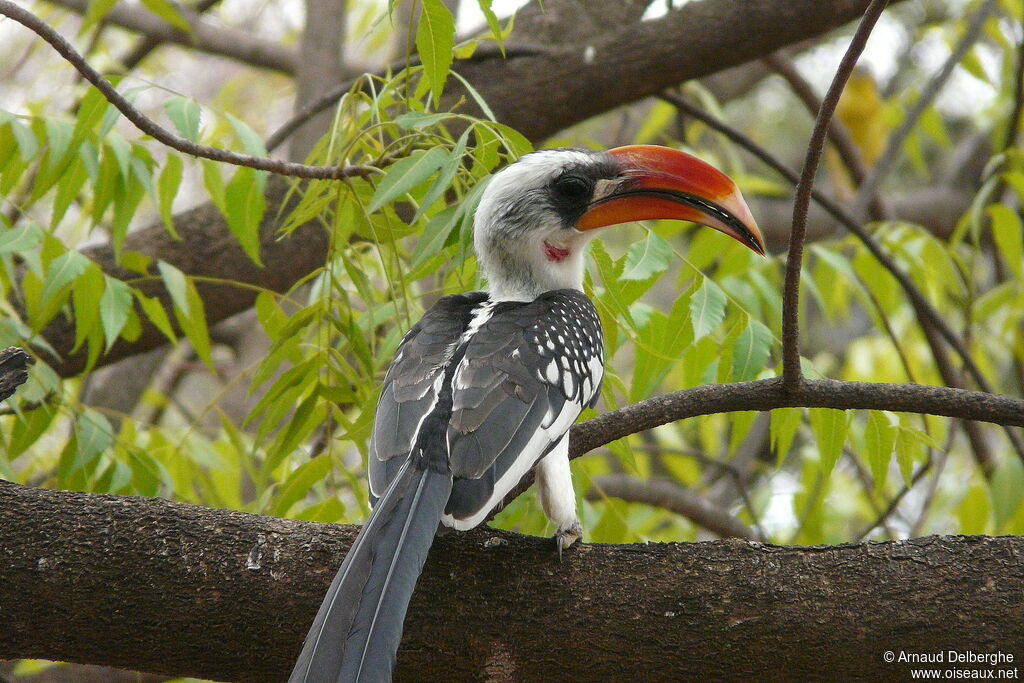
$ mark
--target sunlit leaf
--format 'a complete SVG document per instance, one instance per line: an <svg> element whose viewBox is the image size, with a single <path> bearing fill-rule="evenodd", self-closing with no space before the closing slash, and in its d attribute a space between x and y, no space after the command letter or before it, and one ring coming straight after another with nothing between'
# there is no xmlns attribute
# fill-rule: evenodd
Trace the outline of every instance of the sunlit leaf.
<svg viewBox="0 0 1024 683"><path fill-rule="evenodd" d="M172 97L165 101L164 108L168 117L182 137L193 142L198 142L201 117L201 109L194 99L184 97Z"/></svg>
<svg viewBox="0 0 1024 683"><path fill-rule="evenodd" d="M392 165L377 183L377 189L367 208L367 212L375 212L387 203L396 199L418 185L424 182L434 173L440 169L447 159L447 155L443 149L435 147L429 150L416 152Z"/></svg>
<svg viewBox="0 0 1024 683"><path fill-rule="evenodd" d="M864 433L865 453L877 491L881 491L885 484L891 456L898 435L898 420L896 416L886 411L869 411Z"/></svg>
<svg viewBox="0 0 1024 683"><path fill-rule="evenodd" d="M690 309L695 341L699 340L718 327L724 318L725 306L727 299L725 294L718 285L708 278L702 278L702 282L690 298Z"/></svg>
<svg viewBox="0 0 1024 683"><path fill-rule="evenodd" d="M422 8L417 29L416 42L418 53L424 67L424 76L428 83L435 103L439 102L452 63L455 27L453 16L441 0L422 0Z"/></svg>
<svg viewBox="0 0 1024 683"><path fill-rule="evenodd" d="M817 443L823 476L829 476L845 444L848 428L848 416L846 411L821 408L809 408L809 421Z"/></svg>

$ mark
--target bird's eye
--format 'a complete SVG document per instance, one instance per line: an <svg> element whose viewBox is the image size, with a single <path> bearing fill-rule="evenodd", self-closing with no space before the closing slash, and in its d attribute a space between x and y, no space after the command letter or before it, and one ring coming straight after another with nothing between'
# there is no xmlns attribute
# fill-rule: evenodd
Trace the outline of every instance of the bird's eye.
<svg viewBox="0 0 1024 683"><path fill-rule="evenodd" d="M592 192L592 184L585 178L575 175L566 174L556 179L554 183L554 189L560 196L567 199L580 200L589 199Z"/></svg>

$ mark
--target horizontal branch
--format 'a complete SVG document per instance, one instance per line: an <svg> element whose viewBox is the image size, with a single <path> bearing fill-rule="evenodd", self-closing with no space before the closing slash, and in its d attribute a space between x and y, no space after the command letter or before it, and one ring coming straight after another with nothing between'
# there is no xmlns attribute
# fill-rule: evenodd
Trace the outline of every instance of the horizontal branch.
<svg viewBox="0 0 1024 683"><path fill-rule="evenodd" d="M290 73L294 72L298 59L297 51L272 41L261 39L243 31L224 27L217 27L201 19L199 14L181 6L177 6L178 14L191 26L191 34L176 29L142 7L137 7L119 1L104 16L105 22L146 36L160 43L172 43L211 54L227 57L254 66ZM80 14L87 12L90 4L89 0L46 0L53 4Z"/></svg>
<svg viewBox="0 0 1024 683"><path fill-rule="evenodd" d="M908 667L884 662L884 651L1000 650L1021 656L1019 634L1024 632L1024 538L944 537L832 547L778 547L737 540L699 544L585 545L567 553L560 564L549 541L485 529L437 538L411 604L398 660L399 680L549 680L555 671L559 680L803 680L823 678L825 671L854 671L865 680L903 679ZM355 527L312 524L148 499L37 490L0 481L0 545L5 573L0 589L0 658L37 657L228 681L283 681L321 598L355 534Z"/></svg>
<svg viewBox="0 0 1024 683"><path fill-rule="evenodd" d="M585 493L588 500L601 500L605 498L617 498L629 502L641 503L664 509L680 515L702 528L724 538L736 538L760 540L755 532L726 510L716 506L697 493L668 480L647 480L627 475L618 474L592 478L593 488Z"/></svg>
<svg viewBox="0 0 1024 683"><path fill-rule="evenodd" d="M803 380L796 390L784 390L781 377L756 381L718 385L706 385L644 400L589 420L574 427L571 434L570 457L576 457L624 436L690 417L734 411L763 411L786 407L884 410L935 415L988 422L1009 426L1024 427L1024 399L946 387L903 384L869 383L828 380Z"/></svg>

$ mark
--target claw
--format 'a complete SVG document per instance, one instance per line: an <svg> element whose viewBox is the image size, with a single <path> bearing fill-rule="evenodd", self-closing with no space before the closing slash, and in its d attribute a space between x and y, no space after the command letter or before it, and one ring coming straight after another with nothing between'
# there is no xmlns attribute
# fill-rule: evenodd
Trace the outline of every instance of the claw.
<svg viewBox="0 0 1024 683"><path fill-rule="evenodd" d="M582 536L582 527L577 519L568 527L563 529L559 529L553 537L555 542L559 560L561 562L563 550L567 549L576 543Z"/></svg>

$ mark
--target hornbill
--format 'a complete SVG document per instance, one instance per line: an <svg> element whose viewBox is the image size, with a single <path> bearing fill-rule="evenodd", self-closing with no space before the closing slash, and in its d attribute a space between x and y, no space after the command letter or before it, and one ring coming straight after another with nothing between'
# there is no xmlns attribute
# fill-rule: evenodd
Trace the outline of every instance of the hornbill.
<svg viewBox="0 0 1024 683"><path fill-rule="evenodd" d="M763 255L764 241L735 183L713 167L683 152L656 146L626 146L602 152L562 149L531 152L495 175L482 194L475 213L474 240L478 263L487 283L486 291L444 297L405 335L385 377L372 431L368 467L372 512L351 547L316 616L290 678L291 683L390 681L407 607L439 523L463 531L479 525L510 490L534 467L543 510L556 526L555 540L559 553L581 537L568 461L568 430L584 408L595 404L603 374L603 343L599 315L582 290L585 248L600 227L643 219L680 219L715 227Z"/></svg>

